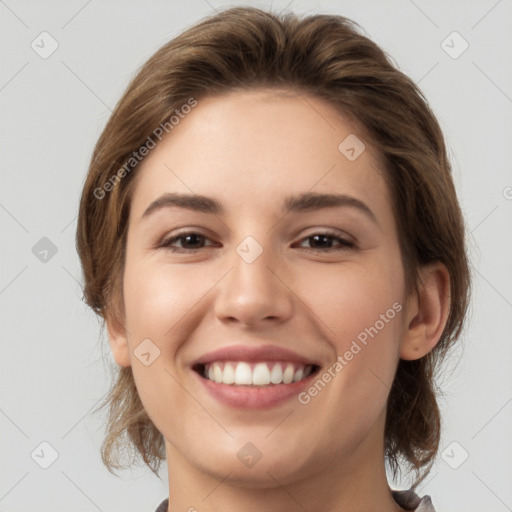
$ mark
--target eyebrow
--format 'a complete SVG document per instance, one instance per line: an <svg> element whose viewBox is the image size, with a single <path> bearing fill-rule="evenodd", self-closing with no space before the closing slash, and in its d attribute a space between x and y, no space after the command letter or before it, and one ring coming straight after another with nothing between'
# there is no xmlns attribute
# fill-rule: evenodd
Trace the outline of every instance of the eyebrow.
<svg viewBox="0 0 512 512"><path fill-rule="evenodd" d="M285 212L301 212L310 211L323 208L340 207L350 207L358 210L370 218L374 223L378 224L376 216L370 208L361 200L349 195L341 194L330 194L304 193L297 196L290 196L285 199L284 204L284 208Z"/></svg>
<svg viewBox="0 0 512 512"><path fill-rule="evenodd" d="M284 199L283 208L284 213L301 212L306 212L324 208L343 207L349 207L357 209L371 219L374 223L378 224L376 217L372 210L362 201L352 196L341 194L323 194L307 192L294 196L289 196ZM176 207L209 214L219 215L224 213L224 209L220 202L210 197L195 194L167 193L161 196L152 202L143 213L141 219L146 218L157 211L165 208Z"/></svg>
<svg viewBox="0 0 512 512"><path fill-rule="evenodd" d="M151 203L144 212L142 216L142 219L149 216L155 212L164 208L177 207L199 212L203 213L218 214L223 213L223 209L220 203L215 199L205 196L193 194L167 193L161 196Z"/></svg>

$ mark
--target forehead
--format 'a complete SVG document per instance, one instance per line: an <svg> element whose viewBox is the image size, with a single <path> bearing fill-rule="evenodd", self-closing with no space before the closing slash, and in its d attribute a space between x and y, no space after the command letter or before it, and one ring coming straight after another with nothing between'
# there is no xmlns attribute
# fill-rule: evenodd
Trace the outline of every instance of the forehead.
<svg viewBox="0 0 512 512"><path fill-rule="evenodd" d="M145 159L138 168L132 200L132 210L141 214L144 208L163 192L173 191L214 196L233 209L279 205L282 197L307 192L329 193L337 192L363 198L382 214L390 211L389 196L383 177L383 166L381 158L357 123L343 115L325 101L308 95L300 95L284 90L232 91L222 95L199 99L197 106L176 125L171 132Z"/></svg>

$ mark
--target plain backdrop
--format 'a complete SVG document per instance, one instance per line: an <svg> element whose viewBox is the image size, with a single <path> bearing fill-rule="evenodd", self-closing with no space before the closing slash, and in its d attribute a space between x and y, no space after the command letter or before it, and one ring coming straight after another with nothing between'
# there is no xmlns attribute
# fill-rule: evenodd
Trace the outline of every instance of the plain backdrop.
<svg viewBox="0 0 512 512"><path fill-rule="evenodd" d="M0 5L0 34L1 170L0 203L1 248L0 255L1 388L0 403L0 511L152 511L168 494L166 468L159 479L142 466L113 477L102 465L99 450L103 434L104 415L90 413L109 389L111 360L106 340L94 315L81 300L81 272L74 244L78 201L92 148L115 104L138 67L165 42L216 9L236 4L216 0L128 1L74 0L65 2L1 0ZM441 399L444 422L442 452L432 472L417 492L431 495L438 512L512 511L512 346L509 327L512 316L512 66L512 0L453 1L399 0L387 1L297 1L249 2L253 6L306 13L337 13L353 19L391 55L402 71L419 83L440 122L446 136L461 204L467 221L474 282L472 310L460 350L452 354L440 384L445 394Z"/></svg>

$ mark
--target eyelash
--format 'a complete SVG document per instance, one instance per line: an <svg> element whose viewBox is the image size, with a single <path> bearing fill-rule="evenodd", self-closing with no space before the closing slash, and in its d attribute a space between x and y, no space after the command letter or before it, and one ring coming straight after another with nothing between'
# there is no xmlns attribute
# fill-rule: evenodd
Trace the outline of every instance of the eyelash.
<svg viewBox="0 0 512 512"><path fill-rule="evenodd" d="M323 232L314 233L300 240L302 241L311 239L317 236L326 237L335 241L341 244L337 247L319 248L303 247L309 252L313 252L317 253L320 252L347 251L356 247L354 243L347 240L332 232L325 231ZM196 232L185 232L171 238L162 242L159 246L160 247L175 253L186 253L191 254L207 247L211 247L213 245L197 248L179 248L170 246L176 241L185 239L186 237L194 235L200 237L205 240L209 240L206 236Z"/></svg>

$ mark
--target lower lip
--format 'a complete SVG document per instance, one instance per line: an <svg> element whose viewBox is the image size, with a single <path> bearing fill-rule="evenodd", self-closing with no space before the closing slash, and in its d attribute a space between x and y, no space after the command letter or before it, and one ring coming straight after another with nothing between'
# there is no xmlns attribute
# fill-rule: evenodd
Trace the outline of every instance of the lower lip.
<svg viewBox="0 0 512 512"><path fill-rule="evenodd" d="M222 384L217 383L204 378L194 371L194 373L212 396L220 402L226 405L239 408L250 408L257 409L270 408L278 405L298 395L309 383L315 374L310 375L301 381L288 384L279 384L266 387L248 386L241 386Z"/></svg>

